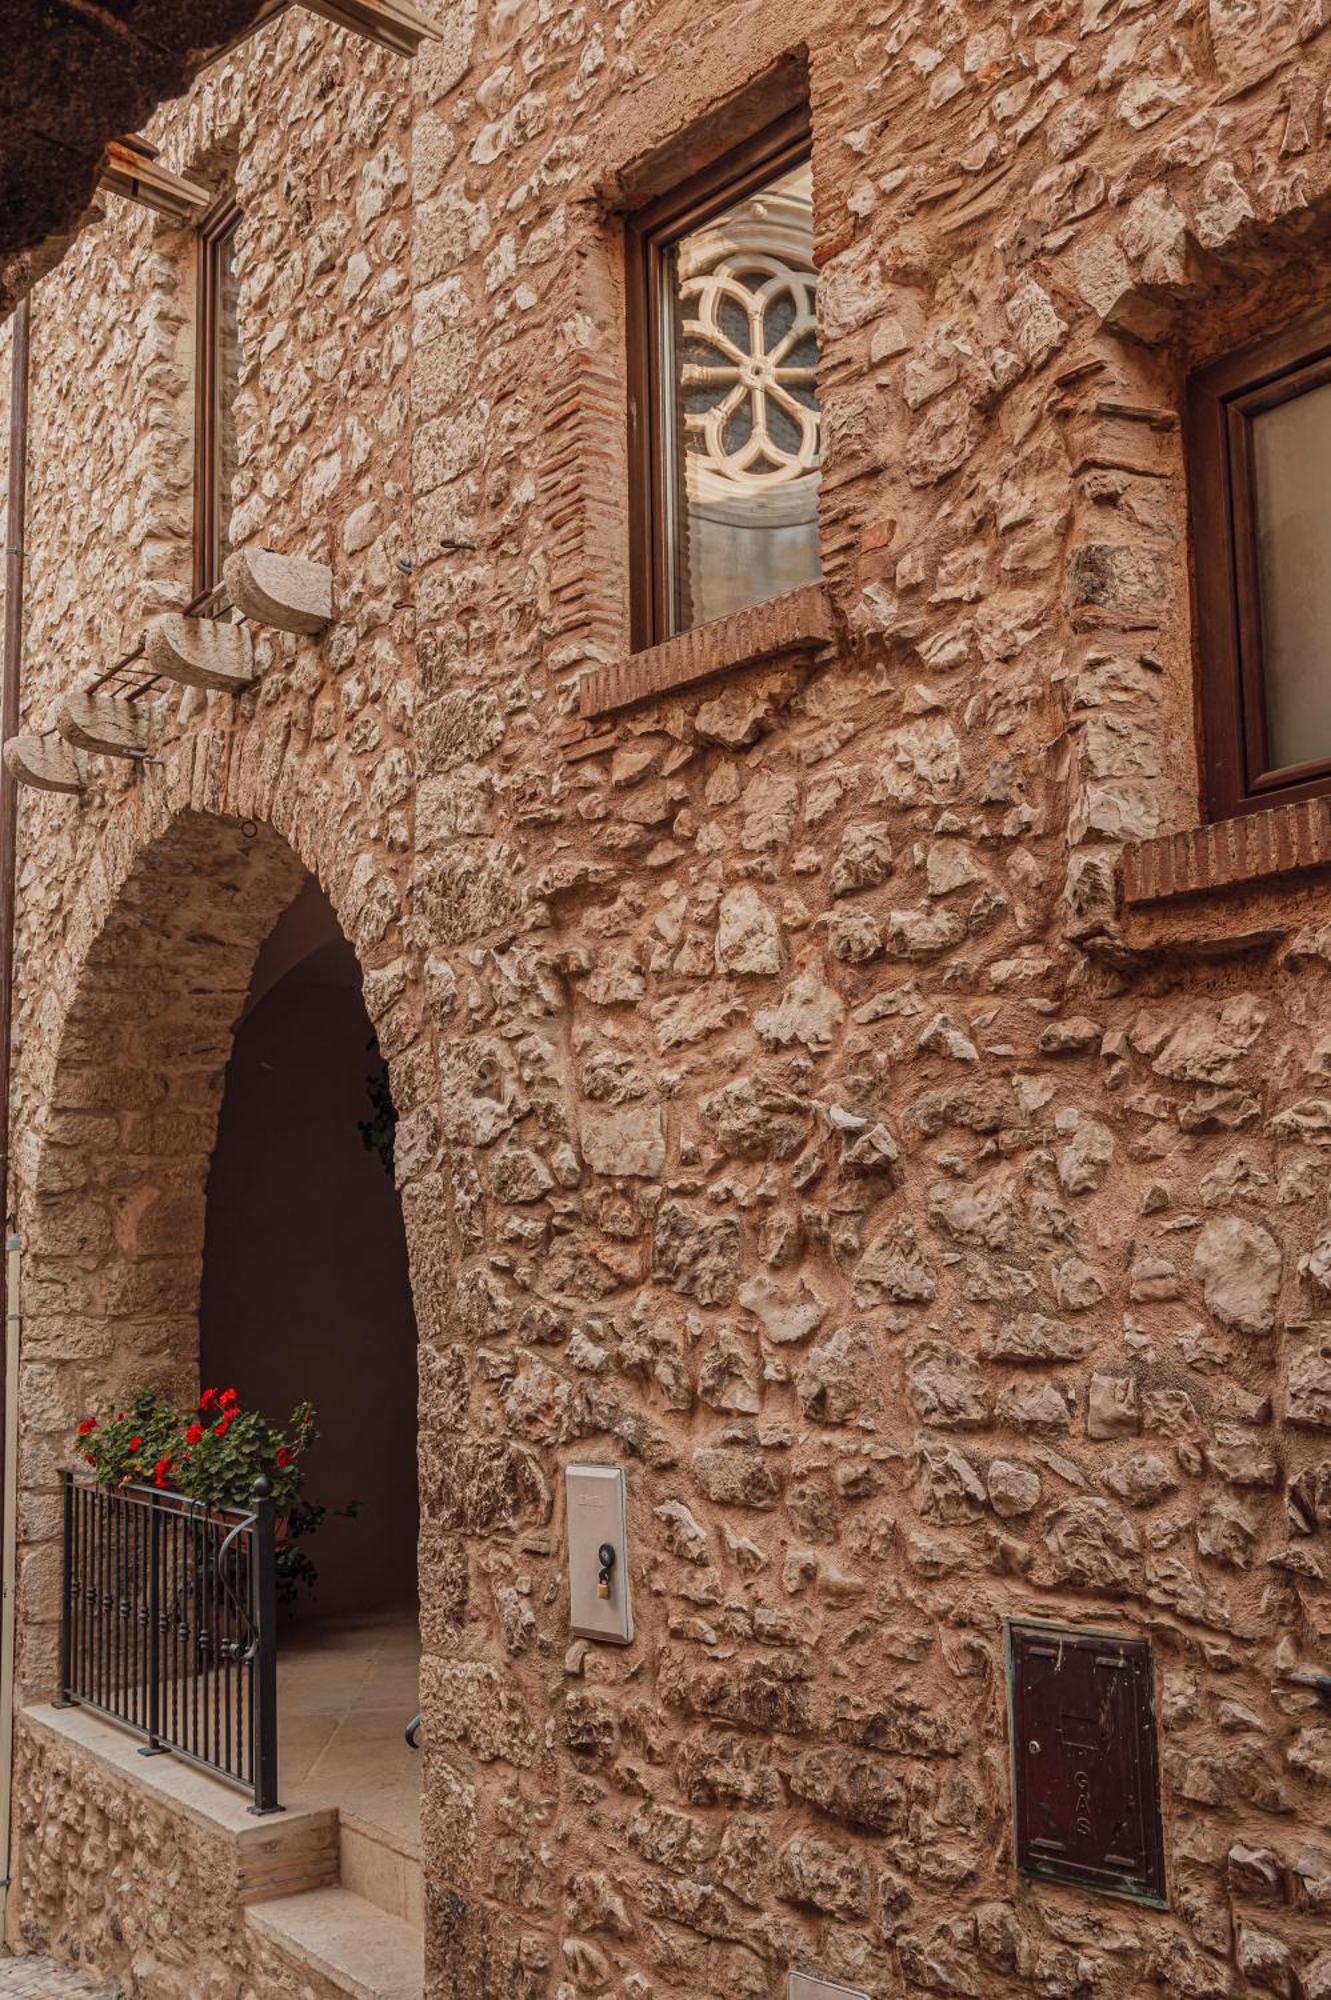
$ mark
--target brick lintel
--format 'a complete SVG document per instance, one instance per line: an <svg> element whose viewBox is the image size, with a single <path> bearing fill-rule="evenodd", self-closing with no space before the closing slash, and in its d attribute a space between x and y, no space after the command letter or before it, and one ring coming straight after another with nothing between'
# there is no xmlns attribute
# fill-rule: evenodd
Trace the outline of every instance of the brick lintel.
<svg viewBox="0 0 1331 2000"><path fill-rule="evenodd" d="M717 619L582 676L578 711L584 719L596 718L661 694L684 688L721 673L827 643L835 637L830 604L825 586L815 583Z"/></svg>
<svg viewBox="0 0 1331 2000"><path fill-rule="evenodd" d="M1253 813L1125 846L1121 856L1122 902L1127 909L1246 886L1311 870L1331 868L1331 799L1317 798Z"/></svg>

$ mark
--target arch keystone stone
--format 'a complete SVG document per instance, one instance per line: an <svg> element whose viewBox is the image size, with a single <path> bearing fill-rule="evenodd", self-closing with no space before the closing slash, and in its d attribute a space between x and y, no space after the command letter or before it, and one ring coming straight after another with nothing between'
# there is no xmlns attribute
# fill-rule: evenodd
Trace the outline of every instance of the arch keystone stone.
<svg viewBox="0 0 1331 2000"><path fill-rule="evenodd" d="M73 746L96 754L140 760L149 754L150 713L146 705L83 688L73 690L64 698L57 716L57 727L62 737Z"/></svg>
<svg viewBox="0 0 1331 2000"><path fill-rule="evenodd" d="M323 564L261 548L234 552L224 563L224 578L232 603L247 617L261 624L292 633L313 634L322 631L333 617L333 581L331 568Z"/></svg>
<svg viewBox="0 0 1331 2000"><path fill-rule="evenodd" d="M187 686L233 693L243 693L256 679L252 638L246 626L192 617L177 611L157 615L149 623L146 636L146 658L155 673Z"/></svg>
<svg viewBox="0 0 1331 2000"><path fill-rule="evenodd" d="M40 790L77 795L83 788L75 752L71 746L56 736L39 736L33 733L24 733L7 740L3 749L5 767L18 783Z"/></svg>

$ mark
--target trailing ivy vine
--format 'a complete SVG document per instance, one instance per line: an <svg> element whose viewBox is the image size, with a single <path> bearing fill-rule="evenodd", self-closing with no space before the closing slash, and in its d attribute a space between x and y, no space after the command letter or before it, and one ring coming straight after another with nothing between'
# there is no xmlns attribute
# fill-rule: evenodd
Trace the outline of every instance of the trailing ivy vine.
<svg viewBox="0 0 1331 2000"><path fill-rule="evenodd" d="M380 1053L377 1037L372 1035L365 1046L377 1060L376 1066L366 1078L366 1087L372 1114L369 1119L358 1121L358 1129L367 1150L377 1153L389 1178L394 1178L395 1162L395 1138L397 1115L390 1089L388 1065Z"/></svg>

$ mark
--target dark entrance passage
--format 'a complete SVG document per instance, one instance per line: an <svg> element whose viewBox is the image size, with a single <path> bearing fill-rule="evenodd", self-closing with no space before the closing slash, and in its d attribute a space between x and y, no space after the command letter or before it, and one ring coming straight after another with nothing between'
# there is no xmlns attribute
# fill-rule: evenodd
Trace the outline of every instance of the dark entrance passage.
<svg viewBox="0 0 1331 2000"><path fill-rule="evenodd" d="M282 1418L302 1398L315 1403L320 1437L307 1460L306 1497L326 1504L328 1517L307 1544L319 1581L294 1607L301 1622L400 1606L414 1610L416 1595L416 1337L400 1204L382 1152L367 1148L360 1127L376 1120L375 1082L381 1068L362 996L359 966L322 891L311 881L279 920L258 956L246 1010L235 1036L209 1178L200 1317L201 1383L236 1387L243 1402Z"/></svg>

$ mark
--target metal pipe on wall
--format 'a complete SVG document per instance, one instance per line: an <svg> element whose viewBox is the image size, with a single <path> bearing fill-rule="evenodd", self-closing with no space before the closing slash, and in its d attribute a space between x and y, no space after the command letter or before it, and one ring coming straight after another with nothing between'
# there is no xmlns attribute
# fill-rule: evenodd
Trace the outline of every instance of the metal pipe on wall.
<svg viewBox="0 0 1331 2000"><path fill-rule="evenodd" d="M11 1224L10 1105L17 855L17 783L0 758L0 1229L6 1252L0 1259L0 1501L4 1511L0 1529L3 1597L0 1601L0 1893L7 1895L10 1873L10 1812L13 1748L13 1663L15 1643L17 1444L16 1428L17 1334L19 1319L17 1240ZM13 314L6 532L4 647L0 673L0 744L19 733L23 634L30 354L30 300L24 297Z"/></svg>

